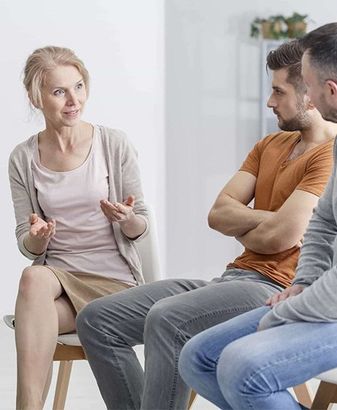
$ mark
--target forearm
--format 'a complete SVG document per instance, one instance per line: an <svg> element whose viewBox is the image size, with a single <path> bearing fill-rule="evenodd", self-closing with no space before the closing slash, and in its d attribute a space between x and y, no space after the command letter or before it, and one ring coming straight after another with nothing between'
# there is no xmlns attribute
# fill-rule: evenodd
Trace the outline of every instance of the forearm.
<svg viewBox="0 0 337 410"><path fill-rule="evenodd" d="M128 220L119 222L121 229L125 236L126 236L131 239L135 239L144 233L146 229L146 224L145 219L133 213Z"/></svg>
<svg viewBox="0 0 337 410"><path fill-rule="evenodd" d="M31 253L37 255L37 256L42 254L46 251L50 239L33 237L28 233L27 233L24 238L23 240L23 244L26 249Z"/></svg>
<svg viewBox="0 0 337 410"><path fill-rule="evenodd" d="M228 197L221 205L212 208L209 214L208 221L211 228L227 236L241 236L245 234L256 227L271 216L273 212L262 210L256 210L252 209L232 198Z"/></svg>
<svg viewBox="0 0 337 410"><path fill-rule="evenodd" d="M279 231L279 227L268 224L263 222L255 228L248 232L244 235L236 238L242 245L256 253L265 254L272 254L279 253L286 250L291 248L299 244L300 238L296 238L286 235L282 235Z"/></svg>

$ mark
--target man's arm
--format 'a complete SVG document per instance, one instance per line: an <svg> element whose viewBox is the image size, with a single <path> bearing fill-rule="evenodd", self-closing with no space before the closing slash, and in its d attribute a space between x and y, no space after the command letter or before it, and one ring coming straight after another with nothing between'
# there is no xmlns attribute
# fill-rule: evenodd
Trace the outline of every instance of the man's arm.
<svg viewBox="0 0 337 410"><path fill-rule="evenodd" d="M242 171L238 171L224 187L218 196L208 215L208 223L211 228L218 231L223 234L229 236L242 236L272 216L273 212L252 209L247 206L255 195L256 177L248 172Z"/></svg>
<svg viewBox="0 0 337 410"><path fill-rule="evenodd" d="M302 239L312 214L314 208L317 204L319 198L315 195L301 190L295 190L284 203L279 210L256 227L245 234L236 238L246 247L255 252L263 254L272 254L281 252L291 248L299 243Z"/></svg>

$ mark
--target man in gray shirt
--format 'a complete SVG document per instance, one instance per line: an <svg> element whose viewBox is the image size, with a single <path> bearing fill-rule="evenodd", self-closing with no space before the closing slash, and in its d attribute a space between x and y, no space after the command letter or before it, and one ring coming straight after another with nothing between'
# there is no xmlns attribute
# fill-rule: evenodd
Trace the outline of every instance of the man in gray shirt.
<svg viewBox="0 0 337 410"><path fill-rule="evenodd" d="M182 350L179 363L179 369L184 381L202 395L223 409L294 410L301 407L288 392L287 388L298 385L322 372L337 367L337 254L336 250L337 220L337 180L336 169L337 147L334 143L334 167L326 189L319 201L305 234L295 278L291 287L269 298L266 306L240 316L203 332L191 339ZM325 120L337 123L337 23L330 23L307 34L301 42L305 51L302 58L302 75L307 88L307 93Z"/></svg>

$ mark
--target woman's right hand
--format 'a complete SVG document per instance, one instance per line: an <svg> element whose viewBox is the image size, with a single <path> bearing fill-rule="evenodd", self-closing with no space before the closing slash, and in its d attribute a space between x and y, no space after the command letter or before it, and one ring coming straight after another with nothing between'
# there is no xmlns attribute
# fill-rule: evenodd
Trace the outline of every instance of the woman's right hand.
<svg viewBox="0 0 337 410"><path fill-rule="evenodd" d="M24 238L24 244L27 250L32 253L36 255L40 255L44 253L48 246L50 239L54 236L56 228L56 220L52 219L46 222L37 215L38 214L32 213L29 218L30 226L29 234Z"/></svg>
<svg viewBox="0 0 337 410"><path fill-rule="evenodd" d="M29 234L32 238L37 239L45 240L47 239L49 240L53 235L54 237L56 226L56 220L52 219L48 221L47 222L40 218L37 214L33 213L30 217L30 229Z"/></svg>

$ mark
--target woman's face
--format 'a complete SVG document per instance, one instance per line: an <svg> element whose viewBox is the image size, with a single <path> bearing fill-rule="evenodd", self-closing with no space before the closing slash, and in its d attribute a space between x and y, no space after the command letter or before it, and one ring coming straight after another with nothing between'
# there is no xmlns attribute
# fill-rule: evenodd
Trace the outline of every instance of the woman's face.
<svg viewBox="0 0 337 410"><path fill-rule="evenodd" d="M87 99L87 95L84 81L81 74L76 67L69 65L61 65L46 73L45 81L41 91L42 102L43 106L41 110L45 118L46 125L54 128L67 127L73 127L79 123L84 106Z"/></svg>

